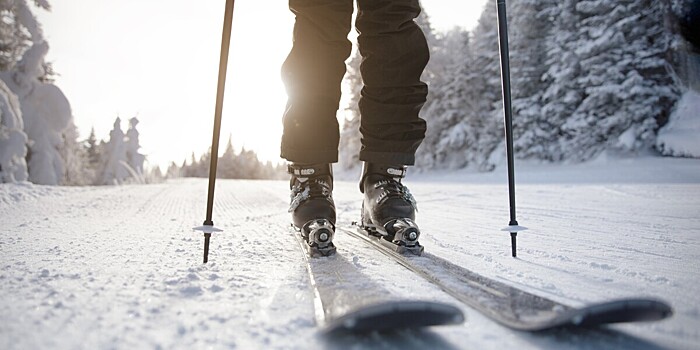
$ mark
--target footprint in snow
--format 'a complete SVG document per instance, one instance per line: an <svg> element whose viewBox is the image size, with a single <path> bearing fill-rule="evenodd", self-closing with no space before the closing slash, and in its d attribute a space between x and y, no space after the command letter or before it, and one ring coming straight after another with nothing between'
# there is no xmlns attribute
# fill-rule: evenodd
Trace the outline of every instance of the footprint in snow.
<svg viewBox="0 0 700 350"><path fill-rule="evenodd" d="M192 297L197 296L203 294L202 288L197 286L191 286L183 288L179 290L181 295L187 297Z"/></svg>

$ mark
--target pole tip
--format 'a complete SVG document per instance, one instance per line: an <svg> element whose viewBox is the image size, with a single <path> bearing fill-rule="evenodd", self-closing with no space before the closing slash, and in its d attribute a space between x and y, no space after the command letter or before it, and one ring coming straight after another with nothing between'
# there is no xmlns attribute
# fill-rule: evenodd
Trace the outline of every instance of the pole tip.
<svg viewBox="0 0 700 350"><path fill-rule="evenodd" d="M205 263L205 265L208 261L209 249L211 233L204 233L204 239L205 237L204 246L204 250L203 263Z"/></svg>

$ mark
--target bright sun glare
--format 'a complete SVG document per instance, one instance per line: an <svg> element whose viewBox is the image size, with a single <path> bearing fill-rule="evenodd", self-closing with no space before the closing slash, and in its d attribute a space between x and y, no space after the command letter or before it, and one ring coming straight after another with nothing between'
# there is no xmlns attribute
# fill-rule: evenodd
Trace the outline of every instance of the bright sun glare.
<svg viewBox="0 0 700 350"><path fill-rule="evenodd" d="M262 159L272 160L278 158L280 136L282 132L281 117L287 98L285 90L280 78L280 68L291 46L291 35L293 24L293 17L285 6L260 6L254 2L245 2L239 1L234 11L234 22L232 30L231 54L229 63L230 71L227 82L226 101L222 126L222 143L227 141L229 133L236 145L256 150Z"/></svg>
<svg viewBox="0 0 700 350"><path fill-rule="evenodd" d="M91 127L95 127L98 139L107 138L115 117L120 116L123 121L138 115L143 153L148 155L150 164L165 167L171 160L180 163L193 152L198 156L210 147L223 18L224 0L198 2L166 0L122 0L116 1L72 0L68 2L52 1L52 12L35 10L51 48L48 57L58 72L57 83L70 100L77 125L83 138L87 137ZM221 153L230 135L237 152L242 147L255 150L262 160L278 161L282 114L286 101L286 94L280 78L280 67L291 47L294 16L288 9L286 0L272 2L252 1L237 1L235 5L230 55L221 134ZM460 23L467 27L474 24L486 0L474 1L467 5L444 2L440 0L424 0L423 4L438 29L445 29Z"/></svg>

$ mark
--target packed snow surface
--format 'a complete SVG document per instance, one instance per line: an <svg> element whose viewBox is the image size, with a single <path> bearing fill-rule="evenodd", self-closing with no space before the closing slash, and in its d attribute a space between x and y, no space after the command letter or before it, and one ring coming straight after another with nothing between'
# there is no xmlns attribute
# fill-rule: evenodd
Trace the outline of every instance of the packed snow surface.
<svg viewBox="0 0 700 350"><path fill-rule="evenodd" d="M439 349L691 349L700 347L700 161L689 159L644 158L635 160L604 159L584 165L555 166L521 165L518 172L518 222L530 230L518 234L519 258L510 258L510 238L499 230L508 224L508 201L503 168L489 174L451 173L414 176L406 180L419 203L418 222L424 233L421 240L426 250L483 275L574 306L616 298L637 296L662 298L672 305L676 314L666 321L613 326L597 330L532 333L511 331L487 319L356 240L339 233L336 239L339 253L378 284L400 296L425 298L460 305L468 319L463 325L392 333L328 338L318 335L314 323L313 297L300 250L288 227L288 182L220 180L217 184L213 222L225 232L213 234L209 264L202 264L203 237L191 229L204 221L207 184L205 179L174 180L163 184L102 187L51 187L19 183L0 186L0 349L158 349L197 348L298 349L326 348ZM347 226L359 216L361 198L355 182L337 182L335 193L339 225Z"/></svg>

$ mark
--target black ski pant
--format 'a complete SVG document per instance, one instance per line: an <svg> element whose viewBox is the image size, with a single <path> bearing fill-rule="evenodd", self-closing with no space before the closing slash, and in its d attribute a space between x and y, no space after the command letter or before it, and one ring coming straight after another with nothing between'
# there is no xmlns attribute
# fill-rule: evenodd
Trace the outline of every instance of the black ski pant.
<svg viewBox="0 0 700 350"><path fill-rule="evenodd" d="M419 117L419 111L425 102L428 90L427 85L419 79L430 57L424 34L413 20L420 14L419 0L357 0L358 12L356 22L359 49L362 57L361 73L364 84L359 103L361 122L362 147L359 156L362 161L395 165L414 165L415 152L424 138L426 127L425 121ZM345 62L351 51L351 44L347 38L350 29L353 10L353 0L289 0L289 8L296 16L293 37L293 47L282 67L282 77L289 97L283 119L283 132L280 156L294 163L333 163L338 161L339 127L336 117L341 95L341 81L346 71Z"/></svg>

